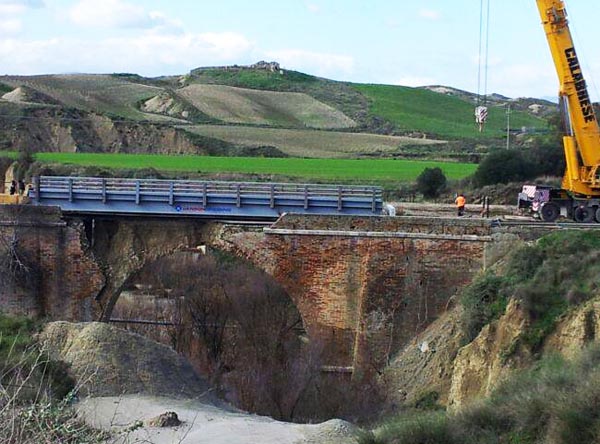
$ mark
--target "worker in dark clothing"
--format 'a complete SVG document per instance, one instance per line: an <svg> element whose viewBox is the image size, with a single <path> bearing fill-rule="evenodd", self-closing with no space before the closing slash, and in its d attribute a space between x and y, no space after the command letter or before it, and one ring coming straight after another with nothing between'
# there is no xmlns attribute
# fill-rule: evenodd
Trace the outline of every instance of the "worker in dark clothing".
<svg viewBox="0 0 600 444"><path fill-rule="evenodd" d="M17 184L15 180L12 180L11 183L10 189L9 191L10 195L15 195L17 191Z"/></svg>
<svg viewBox="0 0 600 444"><path fill-rule="evenodd" d="M24 182L22 179L18 181L18 189L19 195L24 195L26 190L26 187Z"/></svg>
<svg viewBox="0 0 600 444"><path fill-rule="evenodd" d="M455 201L457 208L457 215L460 217L464 215L466 200L463 194L459 194Z"/></svg>

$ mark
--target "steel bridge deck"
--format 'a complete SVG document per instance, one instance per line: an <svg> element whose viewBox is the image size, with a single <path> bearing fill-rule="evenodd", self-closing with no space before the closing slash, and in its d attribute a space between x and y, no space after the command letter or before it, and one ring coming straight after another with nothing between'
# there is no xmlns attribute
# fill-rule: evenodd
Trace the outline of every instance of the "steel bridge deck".
<svg viewBox="0 0 600 444"><path fill-rule="evenodd" d="M30 197L34 205L59 206L64 213L82 215L111 215L132 216L189 217L214 219L275 220L284 213L337 215L381 215L383 204L381 187L301 184L170 180L43 176L35 178Z"/></svg>

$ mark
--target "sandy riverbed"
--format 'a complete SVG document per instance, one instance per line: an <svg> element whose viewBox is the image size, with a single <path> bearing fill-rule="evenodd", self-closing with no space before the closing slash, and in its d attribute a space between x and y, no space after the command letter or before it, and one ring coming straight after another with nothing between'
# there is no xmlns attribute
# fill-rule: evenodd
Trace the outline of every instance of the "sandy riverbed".
<svg viewBox="0 0 600 444"><path fill-rule="evenodd" d="M190 444L345 444L355 443L355 427L348 423L340 420L331 420L321 424L308 425L285 423L268 418L225 409L195 400L178 400L166 398L137 395L128 395L121 397L111 397L89 398L82 401L77 405L77 409L84 421L94 427L112 432L114 438L109 441L121 444L134 443L173 444L177 443ZM168 411L175 411L182 423L179 427L163 428L143 426L135 428L135 423L139 424Z"/></svg>

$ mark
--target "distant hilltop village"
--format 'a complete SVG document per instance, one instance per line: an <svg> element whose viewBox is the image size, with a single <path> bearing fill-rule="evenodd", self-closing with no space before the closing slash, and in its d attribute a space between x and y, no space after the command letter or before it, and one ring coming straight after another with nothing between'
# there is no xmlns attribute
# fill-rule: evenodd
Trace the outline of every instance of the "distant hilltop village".
<svg viewBox="0 0 600 444"><path fill-rule="evenodd" d="M234 71L251 70L262 70L277 73L283 74L283 69L282 71L279 62L273 62L260 61L256 63L251 65L241 65L223 66L203 67L197 68L191 71L191 75L202 73L203 71L212 70Z"/></svg>

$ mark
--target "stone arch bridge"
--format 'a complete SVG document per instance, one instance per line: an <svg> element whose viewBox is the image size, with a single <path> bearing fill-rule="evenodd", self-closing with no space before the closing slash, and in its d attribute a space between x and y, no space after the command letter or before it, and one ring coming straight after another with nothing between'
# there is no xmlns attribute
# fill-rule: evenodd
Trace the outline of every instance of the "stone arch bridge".
<svg viewBox="0 0 600 444"><path fill-rule="evenodd" d="M381 367L389 357L448 308L457 292L485 265L486 247L492 240L492 229L488 221L471 219L444 219L411 217L285 216L270 226L240 225L194 220L124 218L90 219L66 218L54 207L1 206L0 213L0 250L13 246L33 267L36 277L34 290L5 284L0 291L0 302L4 311L71 321L107 320L122 289L132 275L160 257L201 245L222 250L246 259L273 277L287 292L299 310L309 337L317 338L325 344L328 367L343 372L359 372Z"/></svg>

